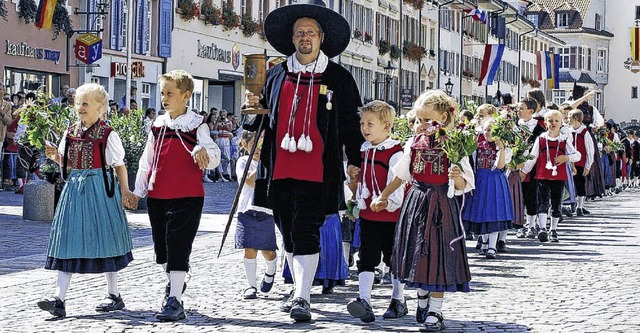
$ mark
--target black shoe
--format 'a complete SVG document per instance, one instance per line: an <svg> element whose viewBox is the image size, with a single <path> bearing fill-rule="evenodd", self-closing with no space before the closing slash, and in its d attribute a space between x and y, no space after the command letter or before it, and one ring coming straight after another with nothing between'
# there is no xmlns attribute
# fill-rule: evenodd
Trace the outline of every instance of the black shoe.
<svg viewBox="0 0 640 333"><path fill-rule="evenodd" d="M375 316L370 305L365 300L358 297L356 300L349 302L347 306L347 310L351 316L358 318L363 322L368 323L375 321Z"/></svg>
<svg viewBox="0 0 640 333"><path fill-rule="evenodd" d="M502 253L508 252L507 251L506 242L503 240L498 240L497 245L497 252Z"/></svg>
<svg viewBox="0 0 640 333"><path fill-rule="evenodd" d="M120 295L118 295L108 294L102 303L96 306L95 310L99 312L107 312L124 309L125 305Z"/></svg>
<svg viewBox="0 0 640 333"><path fill-rule="evenodd" d="M526 238L533 239L535 239L537 234L535 228L528 228L526 235Z"/></svg>
<svg viewBox="0 0 640 333"><path fill-rule="evenodd" d="M421 324L424 323L429 312L430 306L430 294L429 294L422 296L418 295L418 299L427 299L427 306L423 308L419 306L416 309L416 321Z"/></svg>
<svg viewBox="0 0 640 333"><path fill-rule="evenodd" d="M550 233L550 242L559 242L556 230L551 230Z"/></svg>
<svg viewBox="0 0 640 333"><path fill-rule="evenodd" d="M526 232L526 228L523 227L523 228L518 229L516 233L516 238L525 238Z"/></svg>
<svg viewBox="0 0 640 333"><path fill-rule="evenodd" d="M321 293L324 295L333 294L334 290L334 287L332 286L323 286L322 289Z"/></svg>
<svg viewBox="0 0 640 333"><path fill-rule="evenodd" d="M171 287L170 282L166 284L165 290L164 301L165 303L168 299L170 294L170 289ZM183 285L182 293L183 295L185 291L187 287L186 281Z"/></svg>
<svg viewBox="0 0 640 333"><path fill-rule="evenodd" d="M392 279L391 274L389 271L382 276L381 283L384 284L388 284L386 285L392 284Z"/></svg>
<svg viewBox="0 0 640 333"><path fill-rule="evenodd" d="M563 214L568 217L572 217L573 215L573 214L570 209L564 206L563 205L562 209L561 209Z"/></svg>
<svg viewBox="0 0 640 333"><path fill-rule="evenodd" d="M475 248L476 250L480 250L482 246L483 242L482 244L482 237L478 237L478 238Z"/></svg>
<svg viewBox="0 0 640 333"><path fill-rule="evenodd" d="M473 240L473 235L470 233L466 233L465 240L469 241Z"/></svg>
<svg viewBox="0 0 640 333"><path fill-rule="evenodd" d="M583 208L581 209L582 211L582 213L586 215L591 214L589 211Z"/></svg>
<svg viewBox="0 0 640 333"><path fill-rule="evenodd" d="M497 250L493 248L489 248L486 253L486 258L489 259L496 259L497 255L496 254Z"/></svg>
<svg viewBox="0 0 640 333"><path fill-rule="evenodd" d="M406 301L402 302L396 299L392 299L390 304L388 308L384 314L383 313L383 318L388 319L399 318L403 317L408 314L408 310L407 308Z"/></svg>
<svg viewBox="0 0 640 333"><path fill-rule="evenodd" d="M349 259L348 266L351 267L355 264L354 260L354 256L353 254L349 254Z"/></svg>
<svg viewBox="0 0 640 333"><path fill-rule="evenodd" d="M249 287L245 289L243 293L243 298L246 299L257 299L257 289L254 287Z"/></svg>
<svg viewBox="0 0 640 333"><path fill-rule="evenodd" d="M303 297L297 297L292 302L292 306L290 312L290 318L294 319L297 322L306 322L311 320L310 305Z"/></svg>
<svg viewBox="0 0 640 333"><path fill-rule="evenodd" d="M181 320L186 318L186 314L185 314L182 302L179 302L176 297L171 296L167 300L163 306L160 313L156 314L155 318L161 321L176 321Z"/></svg>
<svg viewBox="0 0 640 333"><path fill-rule="evenodd" d="M279 308L281 312L285 312L288 313L291 311L293 299L294 299L294 291L293 289L290 293L290 294L286 300L281 304L280 308Z"/></svg>
<svg viewBox="0 0 640 333"><path fill-rule="evenodd" d="M261 283L260 290L262 292L266 293L270 291L272 289L274 281L275 281L275 273L270 275L270 274L265 273L265 275ZM266 279L267 278L271 278L272 280L270 283L265 281Z"/></svg>
<svg viewBox="0 0 640 333"><path fill-rule="evenodd" d="M548 240L548 234L546 230L547 229L543 229L539 232L538 237L539 241L542 242L547 242Z"/></svg>
<svg viewBox="0 0 640 333"><path fill-rule="evenodd" d="M429 312L427 316L428 317L435 317L437 318L437 322L430 324L425 322L421 328L420 329L421 332L439 332L444 330L445 329L444 320L443 316L439 313L433 312Z"/></svg>
<svg viewBox="0 0 640 333"><path fill-rule="evenodd" d="M579 216L584 216L584 214L583 209L579 208L577 208L576 211L576 215Z"/></svg>
<svg viewBox="0 0 640 333"><path fill-rule="evenodd" d="M383 273L380 269L376 268L374 270L374 284L380 284L381 282L382 277Z"/></svg>
<svg viewBox="0 0 640 333"><path fill-rule="evenodd" d="M55 298L42 300L37 303L38 307L43 310L47 311L54 316L59 317L66 317L65 302L61 300L57 297L53 297Z"/></svg>

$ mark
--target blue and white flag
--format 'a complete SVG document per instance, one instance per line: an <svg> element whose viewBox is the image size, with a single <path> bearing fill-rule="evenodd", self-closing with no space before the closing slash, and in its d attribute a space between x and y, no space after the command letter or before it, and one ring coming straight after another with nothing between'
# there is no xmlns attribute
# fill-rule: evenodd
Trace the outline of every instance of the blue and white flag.
<svg viewBox="0 0 640 333"><path fill-rule="evenodd" d="M482 64L481 73L480 75L479 86L487 85L491 85L498 70L500 65L502 56L504 52L505 46L504 44L487 44L485 47L485 52Z"/></svg>

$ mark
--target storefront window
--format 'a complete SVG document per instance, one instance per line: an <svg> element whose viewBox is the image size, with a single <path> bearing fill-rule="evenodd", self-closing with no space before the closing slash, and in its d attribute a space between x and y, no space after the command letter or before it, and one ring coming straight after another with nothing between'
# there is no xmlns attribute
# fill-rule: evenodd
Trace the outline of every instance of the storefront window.
<svg viewBox="0 0 640 333"><path fill-rule="evenodd" d="M21 91L26 93L31 92L35 92L39 90L45 93L50 93L54 96L59 95L60 79L60 75L41 72L24 70L20 69L6 68L4 72L5 82L5 93L14 94Z"/></svg>

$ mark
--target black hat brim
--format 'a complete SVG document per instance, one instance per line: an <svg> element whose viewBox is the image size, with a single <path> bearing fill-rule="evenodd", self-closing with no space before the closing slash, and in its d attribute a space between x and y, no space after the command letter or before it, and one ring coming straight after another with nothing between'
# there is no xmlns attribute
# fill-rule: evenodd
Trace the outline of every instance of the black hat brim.
<svg viewBox="0 0 640 333"><path fill-rule="evenodd" d="M324 39L320 47L324 54L331 58L336 56L343 52L347 47L349 43L351 34L349 24L343 16L332 10L322 6L307 4L294 4L278 8L268 14L265 20L264 27L264 33L269 43L279 52L287 56L292 55L296 50L292 40L293 34L293 25L299 19L304 17L316 20L320 25L324 34Z"/></svg>

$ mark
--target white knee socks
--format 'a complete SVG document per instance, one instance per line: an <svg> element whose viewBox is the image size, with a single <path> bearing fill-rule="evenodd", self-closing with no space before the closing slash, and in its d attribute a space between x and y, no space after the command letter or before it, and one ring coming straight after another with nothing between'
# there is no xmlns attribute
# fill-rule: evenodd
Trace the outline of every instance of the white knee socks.
<svg viewBox="0 0 640 333"><path fill-rule="evenodd" d="M374 272L365 271L358 274L358 280L359 297L364 300L370 304L372 286L373 286L375 276Z"/></svg>
<svg viewBox="0 0 640 333"><path fill-rule="evenodd" d="M525 227L532 228L534 228L536 224L536 219L537 215L526 215L526 223Z"/></svg>
<svg viewBox="0 0 640 333"><path fill-rule="evenodd" d="M399 302L403 302L405 301L404 292L404 284L399 280L393 277L392 282L392 287L393 285L392 294L392 299L395 299L401 301Z"/></svg>
<svg viewBox="0 0 640 333"><path fill-rule="evenodd" d="M295 285L294 298L300 297L304 298L308 302L310 302L310 292L315 275L319 260L319 253L306 255L297 255L293 256L293 270L296 276Z"/></svg>
<svg viewBox="0 0 640 333"><path fill-rule="evenodd" d="M558 217L552 217L551 220L551 226L550 230L556 230L557 228L558 223L560 218Z"/></svg>
<svg viewBox="0 0 640 333"><path fill-rule="evenodd" d="M488 235L488 239L489 245L488 243L488 248L492 249L496 249L498 237L498 232L494 232Z"/></svg>
<svg viewBox="0 0 640 333"><path fill-rule="evenodd" d="M255 258L253 259L244 258L243 263L244 263L245 275L247 280L247 284L249 288L250 287L256 288L256 273L257 263Z"/></svg>
<svg viewBox="0 0 640 333"><path fill-rule="evenodd" d="M106 277L108 293L117 296L119 295L118 288L118 273L116 272L105 272L105 277Z"/></svg>
<svg viewBox="0 0 640 333"><path fill-rule="evenodd" d="M502 230L504 231L500 231L499 234L498 240L502 241L506 241L507 236L508 234L508 230Z"/></svg>
<svg viewBox="0 0 640 333"><path fill-rule="evenodd" d="M60 271L58 273L58 277L55 295L53 295L63 301L65 300L66 295L70 282L73 273L69 273Z"/></svg>
<svg viewBox="0 0 640 333"><path fill-rule="evenodd" d="M183 287L186 276L186 271L172 271L169 273L169 277L171 285L169 297L176 297L177 301L181 303L181 299Z"/></svg>
<svg viewBox="0 0 640 333"><path fill-rule="evenodd" d="M431 297L430 302L430 310L431 312L442 313L442 308L443 298L441 298ZM437 318L432 316L428 316L425 322L431 324L435 324L438 320Z"/></svg>
<svg viewBox="0 0 640 333"><path fill-rule="evenodd" d="M584 204L585 198L584 196L579 196L576 198L576 202L577 208L578 208L582 209Z"/></svg>
<svg viewBox="0 0 640 333"><path fill-rule="evenodd" d="M275 273L276 271L277 261L277 257L273 258L275 259L269 261L265 259L265 264L266 266L265 270L265 274L271 276L265 276L264 278L265 282L269 283L273 282Z"/></svg>
<svg viewBox="0 0 640 333"><path fill-rule="evenodd" d="M418 289L417 291L418 297L419 295L418 302L418 307L422 308L426 308L429 304L429 297L425 298L419 298L422 297L427 296L430 294L429 291L424 290L422 289Z"/></svg>
<svg viewBox="0 0 640 333"><path fill-rule="evenodd" d="M540 229L543 230L543 229L546 230L547 216L549 216L545 213L539 213L538 216L538 224Z"/></svg>
<svg viewBox="0 0 640 333"><path fill-rule="evenodd" d="M348 268L349 263L350 245L350 243L348 242L342 242L343 248L343 256Z"/></svg>

